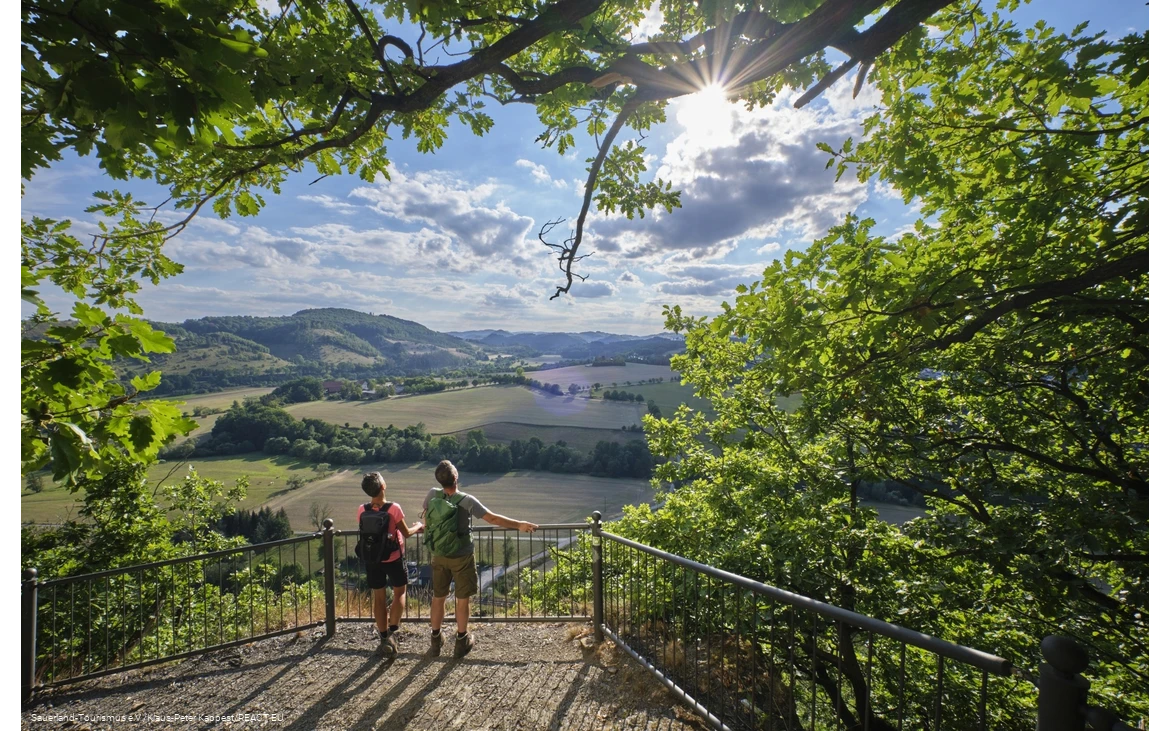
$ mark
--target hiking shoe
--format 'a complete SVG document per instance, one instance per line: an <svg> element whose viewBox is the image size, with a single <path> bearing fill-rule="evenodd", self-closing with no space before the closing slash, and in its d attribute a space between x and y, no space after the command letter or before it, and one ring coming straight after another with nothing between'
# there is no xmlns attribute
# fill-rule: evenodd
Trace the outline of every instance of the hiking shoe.
<svg viewBox="0 0 1170 731"><path fill-rule="evenodd" d="M468 632L464 637L456 637L454 652L456 658L464 656L474 647L475 641L474 635Z"/></svg>
<svg viewBox="0 0 1170 731"><path fill-rule="evenodd" d="M398 641L395 634L391 634L381 641L378 652L382 657L391 662L395 660L398 654Z"/></svg>
<svg viewBox="0 0 1170 731"><path fill-rule="evenodd" d="M430 656L437 657L441 654L441 649L444 643L444 638L441 633L437 635L431 634Z"/></svg>

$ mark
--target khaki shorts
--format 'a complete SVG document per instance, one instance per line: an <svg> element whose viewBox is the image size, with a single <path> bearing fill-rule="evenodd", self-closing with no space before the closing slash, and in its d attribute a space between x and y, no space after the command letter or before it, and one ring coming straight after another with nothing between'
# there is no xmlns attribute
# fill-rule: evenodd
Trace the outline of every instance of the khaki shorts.
<svg viewBox="0 0 1170 731"><path fill-rule="evenodd" d="M474 553L461 557L454 557L432 556L432 568L434 596L438 598L446 597L453 577L455 584L455 598L460 599L466 599L476 594L478 590L478 576L475 565Z"/></svg>

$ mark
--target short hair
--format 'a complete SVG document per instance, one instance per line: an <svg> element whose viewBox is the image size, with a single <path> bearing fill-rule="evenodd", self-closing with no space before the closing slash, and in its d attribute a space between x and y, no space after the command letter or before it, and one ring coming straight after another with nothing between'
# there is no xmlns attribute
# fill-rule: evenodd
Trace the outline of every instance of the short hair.
<svg viewBox="0 0 1170 731"><path fill-rule="evenodd" d="M437 466L435 472L435 477L439 484L445 488L454 487L457 482L459 474L457 468L448 460L443 460Z"/></svg>
<svg viewBox="0 0 1170 731"><path fill-rule="evenodd" d="M385 481L379 472L372 472L364 475L361 485L364 492L371 497L377 496L385 486Z"/></svg>

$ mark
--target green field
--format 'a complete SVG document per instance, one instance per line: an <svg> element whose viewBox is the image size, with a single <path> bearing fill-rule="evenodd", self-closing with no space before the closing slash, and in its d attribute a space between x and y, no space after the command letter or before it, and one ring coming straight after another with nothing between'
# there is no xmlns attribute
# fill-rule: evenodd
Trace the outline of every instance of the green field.
<svg viewBox="0 0 1170 731"><path fill-rule="evenodd" d="M668 382L659 384L638 385L627 387L619 386L619 390L642 395L648 401L653 399L665 418L673 415L678 406L685 403L691 408L697 411L710 413L711 409L710 403L706 400L695 396L693 386L676 382ZM787 411L791 411L800 406L801 400L799 393L789 397L780 397L777 402L781 408Z"/></svg>
<svg viewBox="0 0 1170 731"><path fill-rule="evenodd" d="M394 425L401 428L423 422L431 433L450 433L496 422L612 429L625 425L640 424L646 408L642 404L609 402L564 396L554 396L525 387L493 386L414 396L397 397L365 402L339 401L319 401L290 405L287 410L298 418L316 418L335 423L359 426L365 423L379 426Z"/></svg>
<svg viewBox="0 0 1170 731"><path fill-rule="evenodd" d="M518 363L523 367L528 367L544 365L556 363L562 360L562 355L548 354L534 357L525 358Z"/></svg>
<svg viewBox="0 0 1170 731"><path fill-rule="evenodd" d="M218 480L230 485L240 476L248 474L250 484L247 496L240 506L249 509L258 507L285 488L289 475L298 474L309 480L316 476L311 466L289 457L271 457L257 452L239 456L202 458L152 465L148 471L148 478L152 484L162 481L173 483L184 479L187 464L193 465L201 477ZM33 494L23 489L21 493L21 522L58 523L77 516L80 495L75 495L64 488L51 482L46 473L44 481L45 488L40 494Z"/></svg>
<svg viewBox="0 0 1170 731"><path fill-rule="evenodd" d="M545 445L563 441L570 446L587 453L594 448L598 441L614 441L622 443L643 439L643 434L619 429L600 429L580 427L540 426L508 422L496 422L477 427L482 430L489 444L508 444L517 439L526 441L532 437L538 437ZM462 440L469 429L452 433Z"/></svg>
<svg viewBox="0 0 1170 731"><path fill-rule="evenodd" d="M653 498L653 491L646 480L597 478L585 475L524 471L516 471L501 475L462 472L460 476L460 488L475 495L493 512L539 523L580 522L595 509L609 515L618 515L623 505L647 502ZM362 474L374 470L381 472L388 484L387 499L402 504L409 524L420 518L422 502L428 490L436 485L433 466L427 464L409 465L393 464L350 469L276 497L267 504L274 509L285 508L294 530L310 530L309 509L314 501L327 506L339 528L355 528L357 509L366 499L360 488Z"/></svg>
<svg viewBox="0 0 1170 731"><path fill-rule="evenodd" d="M666 418L673 415L678 406L685 403L696 411L710 411L710 404L706 400L694 396L694 390L692 386L670 381L664 383L625 387L620 385L619 390L641 395L648 401L653 400ZM595 395L600 399L600 394Z"/></svg>
<svg viewBox="0 0 1170 731"><path fill-rule="evenodd" d="M195 407L200 406L216 409L227 409L236 401L243 402L246 398L264 395L273 391L275 387L249 387L202 394L192 394L169 396L163 399L169 401L185 401L184 411L190 413Z"/></svg>
<svg viewBox="0 0 1170 731"><path fill-rule="evenodd" d="M631 363L624 366L570 366L554 369L528 372L527 376L543 383L556 383L566 389L573 383L587 387L601 382L603 389L612 389L615 382L620 390L627 382L636 383L654 378L663 378L669 380L674 374L668 366L662 366Z"/></svg>

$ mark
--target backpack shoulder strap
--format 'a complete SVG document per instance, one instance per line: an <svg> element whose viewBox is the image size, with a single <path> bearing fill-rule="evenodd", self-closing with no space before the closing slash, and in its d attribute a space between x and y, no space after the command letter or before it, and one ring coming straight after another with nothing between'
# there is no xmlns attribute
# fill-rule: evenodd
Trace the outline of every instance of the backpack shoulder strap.
<svg viewBox="0 0 1170 731"><path fill-rule="evenodd" d="M373 506L372 502L368 502L363 506L365 510L367 510L371 511L374 509Z"/></svg>
<svg viewBox="0 0 1170 731"><path fill-rule="evenodd" d="M385 502L379 510L379 512L388 512L393 504L389 502Z"/></svg>

